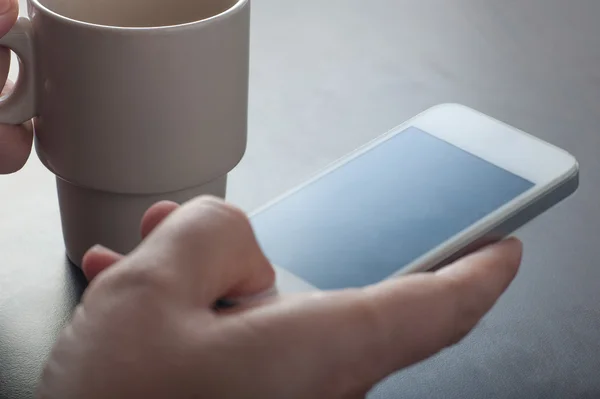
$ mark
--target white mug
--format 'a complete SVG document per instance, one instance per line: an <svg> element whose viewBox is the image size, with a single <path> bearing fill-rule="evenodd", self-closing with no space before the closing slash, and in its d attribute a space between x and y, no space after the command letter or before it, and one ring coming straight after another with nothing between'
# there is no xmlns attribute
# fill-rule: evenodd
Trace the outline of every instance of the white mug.
<svg viewBox="0 0 600 399"><path fill-rule="evenodd" d="M227 175L242 158L246 150L250 3L245 0L29 0L29 18L21 18L12 30L0 40L0 44L11 48L20 58L21 66L18 80L12 94L0 102L0 122L16 124L34 118L36 150L42 162L56 176L64 237L68 256L76 264L80 264L84 252L96 243L126 254L140 242L139 221L146 209L154 202L165 199L183 202L202 193L224 197Z"/></svg>

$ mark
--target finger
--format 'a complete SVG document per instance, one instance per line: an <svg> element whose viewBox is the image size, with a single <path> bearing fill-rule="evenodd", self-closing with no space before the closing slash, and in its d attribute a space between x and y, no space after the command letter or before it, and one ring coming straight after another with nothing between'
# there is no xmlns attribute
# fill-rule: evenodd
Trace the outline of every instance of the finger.
<svg viewBox="0 0 600 399"><path fill-rule="evenodd" d="M0 37L4 36L8 33L15 23L17 19L19 11L19 5L18 0L0 0ZM10 67L10 60L11 58L10 51L7 47L0 46L0 78L1 82L6 82Z"/></svg>
<svg viewBox="0 0 600 399"><path fill-rule="evenodd" d="M25 164L31 152L33 137L33 130L30 122L24 125L0 125L0 174L4 174L13 173L21 169ZM11 92L14 85L11 81L7 81L1 94L6 95ZM3 65L0 59L0 66Z"/></svg>
<svg viewBox="0 0 600 399"><path fill-rule="evenodd" d="M516 275L521 257L521 244L515 240L507 240L479 251L435 274L414 275L358 290L314 294L303 299L252 310L239 316L269 343L273 355L293 363L296 370L302 369L306 374L304 384L323 384L331 389L325 397L336 397L363 392L391 373L422 360L462 339L492 307Z"/></svg>
<svg viewBox="0 0 600 399"><path fill-rule="evenodd" d="M169 201L162 201L155 204L148 209L144 215L142 219L141 226L141 230L142 238L145 238L149 234L170 214L180 206L177 203Z"/></svg>
<svg viewBox="0 0 600 399"><path fill-rule="evenodd" d="M0 37L5 36L10 30L16 22L18 15L19 5L18 0L0 0ZM0 82L7 82L7 78L9 73L11 56L10 50L6 47L0 46Z"/></svg>
<svg viewBox="0 0 600 399"><path fill-rule="evenodd" d="M161 281L170 281L177 290L177 295L207 307L211 306L219 299L226 296L237 297L256 294L271 287L274 281L274 270L260 249L248 219L242 211L218 199L209 197L202 197L193 200L175 210L151 233L135 252L128 261L132 268L143 269L159 277Z"/></svg>
<svg viewBox="0 0 600 399"><path fill-rule="evenodd" d="M89 282L96 278L102 272L123 258L123 255L115 252L98 244L86 252L82 262L82 269ZM149 208L142 219L141 226L141 232L143 238L150 234L154 228L158 225L174 210L179 206L176 203L165 201L156 204Z"/></svg>
<svg viewBox="0 0 600 399"><path fill-rule="evenodd" d="M14 126L0 125L0 174L12 173L22 168L27 160L31 150L32 136L32 129L19 126ZM18 16L18 0L0 0L0 37L5 35L13 26ZM10 51L6 48L0 48L0 82L6 82L10 67ZM6 86L10 87L12 86L9 82Z"/></svg>
<svg viewBox="0 0 600 399"><path fill-rule="evenodd" d="M27 161L31 152L33 137L31 126L29 123L25 125L4 125L0 124L0 174L8 174L13 173L21 169Z"/></svg>
<svg viewBox="0 0 600 399"><path fill-rule="evenodd" d="M0 37L8 33L14 24L18 16L19 10L19 5L18 0L0 0Z"/></svg>
<svg viewBox="0 0 600 399"><path fill-rule="evenodd" d="M87 251L82 260L82 270L88 281L92 281L103 271L122 259L122 255L102 246L98 245Z"/></svg>

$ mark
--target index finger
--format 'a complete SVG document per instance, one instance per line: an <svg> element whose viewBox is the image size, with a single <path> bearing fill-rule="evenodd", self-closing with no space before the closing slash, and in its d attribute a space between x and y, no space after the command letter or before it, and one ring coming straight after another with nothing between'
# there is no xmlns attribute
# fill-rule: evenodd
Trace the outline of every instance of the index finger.
<svg viewBox="0 0 600 399"><path fill-rule="evenodd" d="M270 342L277 342L279 356L288 359L301 359L302 363L294 366L301 369L311 365L307 372L317 380L327 375L332 387L331 397L366 392L373 385L393 372L422 360L462 339L492 307L514 278L520 264L522 249L519 241L511 239L483 249L434 274L415 275L390 281L364 289L333 293L318 294L292 304L285 304L283 312L275 305L249 312L247 316L254 327L261 326L263 335L267 334ZM291 352L303 354L295 357ZM290 346L291 337L296 341Z"/></svg>

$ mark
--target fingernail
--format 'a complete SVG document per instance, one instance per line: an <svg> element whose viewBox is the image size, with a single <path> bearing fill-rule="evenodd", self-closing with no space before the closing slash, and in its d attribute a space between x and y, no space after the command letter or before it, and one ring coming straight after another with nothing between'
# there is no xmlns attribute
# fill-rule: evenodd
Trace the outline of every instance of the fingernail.
<svg viewBox="0 0 600 399"><path fill-rule="evenodd" d="M12 11L16 4L16 1L19 1L17 0L0 0L0 15L4 15Z"/></svg>
<svg viewBox="0 0 600 399"><path fill-rule="evenodd" d="M107 250L109 249L99 244L97 244L95 245L89 249L89 252L106 252L111 250Z"/></svg>
<svg viewBox="0 0 600 399"><path fill-rule="evenodd" d="M518 239L514 237L509 237L505 239L496 244L502 246L519 248L522 249L522 242Z"/></svg>
<svg viewBox="0 0 600 399"><path fill-rule="evenodd" d="M480 252L483 254L488 254L492 256L496 256L499 251L503 253L502 257L506 262L511 264L519 262L522 256L522 252L523 250L521 241L515 238L511 237L498 242L489 246L485 248Z"/></svg>

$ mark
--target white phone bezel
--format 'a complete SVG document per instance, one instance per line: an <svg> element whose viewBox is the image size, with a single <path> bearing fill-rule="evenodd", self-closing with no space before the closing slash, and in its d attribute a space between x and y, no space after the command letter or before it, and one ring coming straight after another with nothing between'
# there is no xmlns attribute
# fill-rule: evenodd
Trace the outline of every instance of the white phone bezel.
<svg viewBox="0 0 600 399"><path fill-rule="evenodd" d="M465 247L508 219L523 207L548 193L577 173L578 163L571 154L538 138L474 110L459 104L443 104L426 110L407 122L407 126L398 128L397 133L410 125L422 130L482 159L534 183L533 187L511 201L454 236L449 240L420 257L390 277L425 271L442 261L449 255Z"/></svg>
<svg viewBox="0 0 600 399"><path fill-rule="evenodd" d="M455 104L445 104L431 108L410 120L409 124L504 169L537 184L550 184L572 173L577 164L573 156L565 151L513 127L464 106Z"/></svg>
<svg viewBox="0 0 600 399"><path fill-rule="evenodd" d="M428 109L331 164L311 179L269 202L255 211L250 216L260 213L275 203L291 195L320 178L410 127L415 127L495 165L534 183L532 188L456 235L446 242L426 253L388 278L427 270L442 260L451 253L474 241L495 226L507 219L522 207L552 190L577 172L578 164L574 157L565 151L524 132L479 112L459 104L443 104ZM277 285L280 291L293 292L319 290L309 283L280 267L276 267L277 277Z"/></svg>

